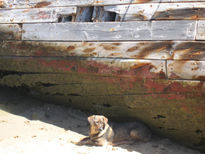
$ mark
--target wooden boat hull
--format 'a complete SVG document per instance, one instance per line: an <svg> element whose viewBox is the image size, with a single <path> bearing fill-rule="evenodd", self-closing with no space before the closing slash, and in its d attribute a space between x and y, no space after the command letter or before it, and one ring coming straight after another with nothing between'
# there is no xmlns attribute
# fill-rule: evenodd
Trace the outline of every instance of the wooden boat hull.
<svg viewBox="0 0 205 154"><path fill-rule="evenodd" d="M137 0L133 1L127 0L102 1L90 0L60 0L50 0L46 1L38 0L18 0L14 1L3 0L0 4L0 85L24 89L31 94L48 100L66 104L84 110L118 119L137 119L146 123L156 132L176 140L186 145L205 151L205 52L205 23L204 18L205 2L201 0Z"/></svg>
<svg viewBox="0 0 205 154"><path fill-rule="evenodd" d="M0 84L16 88L24 88L34 95L48 100L60 103L65 103L69 105L83 110L105 115L114 118L133 118L146 122L156 132L172 138L192 147L202 148L204 144L205 126L204 122L205 116L205 106L204 102L205 98L205 82L197 79L204 79L200 76L194 75L195 72L203 66L203 61L178 61L158 59L153 60L143 59L103 58L75 57L60 57L56 55L59 47L61 46L61 50L66 45L65 51L60 54L70 54L71 45L64 43L57 47L55 42L56 51L50 46L41 47L42 43L26 42L5 42L4 40L2 47L8 47L7 54L16 55L16 56L2 56L0 61L1 75ZM186 80L181 79L184 73L180 74L183 70L187 70ZM106 43L112 45L110 49L122 45L116 43ZM167 45L170 42L158 42L157 46ZM90 49L83 47L86 43L81 43L84 51ZM29 55L25 57L18 56L25 53ZM194 70L189 65L200 68ZM198 80L188 80L190 77ZM179 65L182 70L178 73ZM192 63L200 63L196 66ZM90 54L95 53L94 49ZM6 52L0 52L3 54Z"/></svg>

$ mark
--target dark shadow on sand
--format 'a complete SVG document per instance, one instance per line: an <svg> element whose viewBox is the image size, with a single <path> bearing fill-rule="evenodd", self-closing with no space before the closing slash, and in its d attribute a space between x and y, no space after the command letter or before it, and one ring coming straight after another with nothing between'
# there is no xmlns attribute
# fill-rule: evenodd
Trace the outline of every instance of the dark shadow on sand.
<svg viewBox="0 0 205 154"><path fill-rule="evenodd" d="M16 89L12 89L5 87L0 87L0 109L16 115L22 116L30 120L37 120L63 128L66 130L70 130L87 136L89 129L89 125L87 121L88 114L78 110L73 109L65 105L59 104L54 104L44 101L33 98L29 96L25 93ZM121 145L121 147L130 151L134 151L139 152L143 154L152 154L149 152L160 154L182 154L181 152L189 154L193 154L192 150L176 144L167 139L159 137L154 135L150 141L145 143L141 142L130 145ZM171 150L176 149L180 152L173 151ZM171 146L173 148L167 148ZM196 154L201 154L197 152L196 152Z"/></svg>

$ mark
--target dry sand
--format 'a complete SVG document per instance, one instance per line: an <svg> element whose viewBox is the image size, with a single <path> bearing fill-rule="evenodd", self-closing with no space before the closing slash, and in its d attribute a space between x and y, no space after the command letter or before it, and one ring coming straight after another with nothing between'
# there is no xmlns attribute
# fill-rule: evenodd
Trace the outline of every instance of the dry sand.
<svg viewBox="0 0 205 154"><path fill-rule="evenodd" d="M121 153L152 154L200 154L200 153L191 149L181 146L170 141L169 139L157 137L146 143L138 143L131 145L125 145L118 147L107 146L103 147L87 146L78 146L71 143L71 141L79 141L83 137L88 134L88 130L87 115L80 111L72 109L62 105L56 105L34 99L27 96L20 95L16 93L1 87L0 92L0 154L70 154L68 153L79 154L114 153Z"/></svg>

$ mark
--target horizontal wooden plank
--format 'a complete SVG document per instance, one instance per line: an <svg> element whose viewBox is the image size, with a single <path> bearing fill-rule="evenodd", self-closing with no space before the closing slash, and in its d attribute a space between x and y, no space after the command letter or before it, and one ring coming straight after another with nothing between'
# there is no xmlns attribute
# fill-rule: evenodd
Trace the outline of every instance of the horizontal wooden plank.
<svg viewBox="0 0 205 154"><path fill-rule="evenodd" d="M127 9L128 5L104 6L106 7L95 7L94 12L92 18L92 13L93 7L86 7L78 8L78 13L75 20L74 14L76 14L76 7L58 7L40 8L18 9L0 9L0 23L25 23L46 22L58 22L61 16L73 16L71 20L79 22L94 21L115 21L111 18L114 18L114 14L112 15L113 12L117 13L117 21L121 21L124 16L125 12L127 11L124 21L147 20L179 20L177 19L184 20L195 20L204 19L205 16L203 12L205 12L205 2L196 3L162 3L158 4L156 3L138 4L134 4L129 7L128 12Z"/></svg>
<svg viewBox="0 0 205 154"><path fill-rule="evenodd" d="M20 40L21 38L22 33L21 26L17 24L0 24L0 40Z"/></svg>
<svg viewBox="0 0 205 154"><path fill-rule="evenodd" d="M125 5L105 6L105 11L115 12L118 14L117 21L121 21L124 16L126 11L126 15L123 21L147 20L192 20L205 19L205 14L204 16L205 8L205 2L198 2L192 3L194 2L190 3L149 3L143 4ZM128 6L130 8L127 10Z"/></svg>
<svg viewBox="0 0 205 154"><path fill-rule="evenodd" d="M108 41L117 40L121 41L136 40L195 40L196 26L196 21L151 21L153 22L146 21L137 21L135 22L127 22L123 23L119 22L99 23L56 23L27 24L23 24L23 40L35 40L68 41Z"/></svg>
<svg viewBox="0 0 205 154"><path fill-rule="evenodd" d="M204 19L205 15L204 15L205 2L201 2L189 3L156 3L136 4L130 5L127 11L128 5L120 5L100 7L94 9L94 15L93 19L96 17L95 10L103 10L97 13L101 16L105 18L110 12L114 12L118 14L117 17L117 21L119 21L125 16L124 21L147 20L177 20L179 19L194 20ZM0 23L19 23L42 22L57 22L60 15L72 15L76 13L76 7L68 7L62 6L64 7L53 7L41 8L37 7L24 9L0 9ZM93 7L80 7L75 21L91 21ZM98 20L99 21L110 21L109 15L106 20ZM40 5L44 5L48 3L48 2L43 3ZM85 18L86 15L86 20L82 20L81 18ZM103 12L103 14L100 13ZM126 11L126 16L125 14Z"/></svg>
<svg viewBox="0 0 205 154"><path fill-rule="evenodd" d="M62 15L74 15L76 12L76 7L56 7L54 8L40 8L22 9L0 9L0 23L27 23L44 22L58 22L59 17Z"/></svg>
<svg viewBox="0 0 205 154"><path fill-rule="evenodd" d="M101 23L62 23L54 24L56 23L48 24L24 24L23 27L24 32L23 35L23 40L56 40L60 41L64 40L71 41L91 41L96 40L94 41L113 40L146 40L150 39L151 35L151 34L150 30L151 26L149 22L137 22L133 23L105 23L107 24ZM50 31L52 28L52 32Z"/></svg>
<svg viewBox="0 0 205 154"><path fill-rule="evenodd" d="M154 41L126 42L51 42L29 41L0 41L0 56L20 56L53 57L77 56L84 57L95 57L125 58L148 59L163 59L186 60L201 60L201 61L205 60L205 42L201 41L195 41L191 42L187 41Z"/></svg>
<svg viewBox="0 0 205 154"><path fill-rule="evenodd" d="M11 58L4 58L0 57L0 71L8 71L27 72L31 73L32 72L40 72L65 73L73 73L88 74L108 76L131 76L142 79L145 78L165 78L166 74L165 65L165 61L159 60L146 60L124 59L120 59L98 58L68 58L64 59L60 58L36 58L32 57L22 58L15 58L17 57Z"/></svg>
<svg viewBox="0 0 205 154"><path fill-rule="evenodd" d="M42 57L40 56L47 57L59 57L72 56L91 57L99 57L98 55L100 51L104 47L100 47L100 43L94 42L96 43L76 42L55 42L27 41L0 41L0 55L3 56L33 56Z"/></svg>
<svg viewBox="0 0 205 154"><path fill-rule="evenodd" d="M113 0L115 1L107 0L102 0L104 1L96 0L57 0L49 0L45 1L39 0L17 0L13 1L9 0L2 0L0 4L0 7L5 8L37 8L51 6L59 6L57 7L64 6L93 6L112 5L116 5L121 4L119 5L126 4L130 4L131 1L129 0ZM132 3L132 4L145 3L153 2L151 3L157 3L162 2L160 3L173 2L202 2L205 0L133 0Z"/></svg>
<svg viewBox="0 0 205 154"><path fill-rule="evenodd" d="M148 94L205 94L205 86L199 86L205 84L205 81L200 81L178 80L156 79L150 79L140 80L142 79L136 80L131 77L124 77L108 76L110 77L102 76L88 75L68 73L63 73L59 74L53 73L32 73L10 72L1 72L0 85L12 87L23 87L25 86L30 89L34 88L38 90L42 90L51 94L59 94L63 95L70 94L75 94L80 96L91 95L125 95Z"/></svg>
<svg viewBox="0 0 205 154"><path fill-rule="evenodd" d="M165 59L186 60L205 60L205 42L199 41L194 42L190 41L144 41L140 42L116 42L110 43L104 42L106 43L100 43L99 46L100 47L102 46L103 48L96 48L96 50L99 49L99 57L110 57L117 58L115 57L127 58L148 59Z"/></svg>
<svg viewBox="0 0 205 154"><path fill-rule="evenodd" d="M173 61L171 60L167 62L167 68L168 78L173 79L184 79L201 80L205 80L205 62L203 61ZM204 86L203 84L202 86Z"/></svg>

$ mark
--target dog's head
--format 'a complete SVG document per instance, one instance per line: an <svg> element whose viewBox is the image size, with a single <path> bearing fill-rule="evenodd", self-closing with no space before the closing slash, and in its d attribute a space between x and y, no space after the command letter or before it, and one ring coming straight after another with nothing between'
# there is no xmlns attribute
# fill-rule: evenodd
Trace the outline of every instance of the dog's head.
<svg viewBox="0 0 205 154"><path fill-rule="evenodd" d="M106 125L108 124L108 119L105 117L101 115L93 115L89 117L88 116L88 121L90 124L90 136L94 136L98 134L104 130Z"/></svg>

